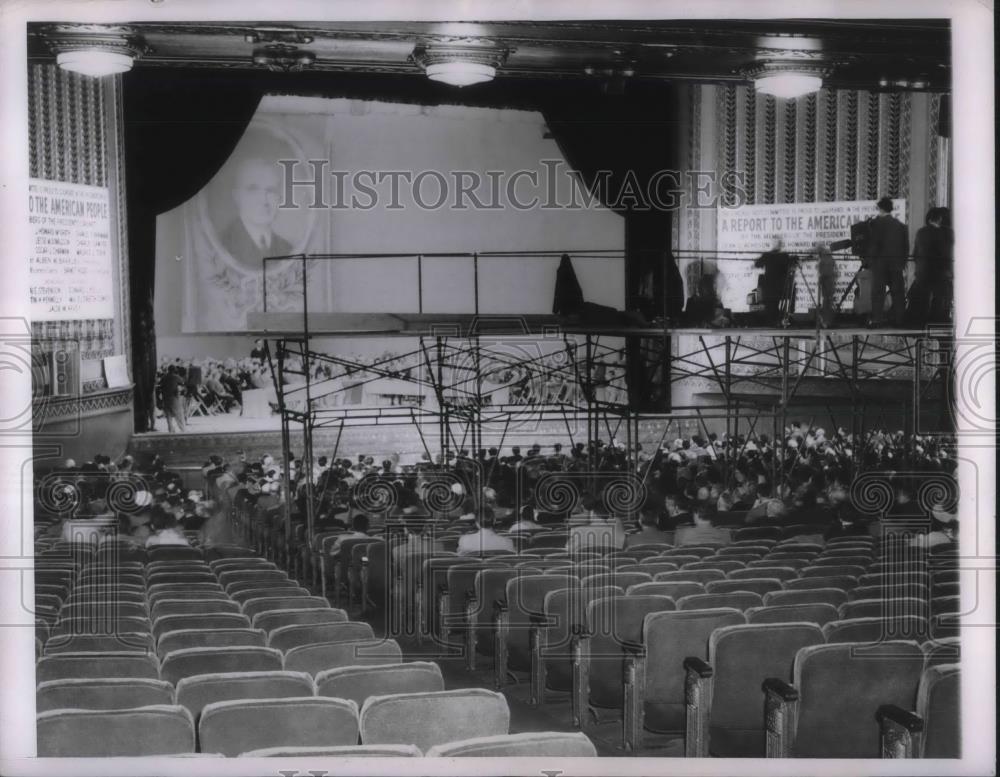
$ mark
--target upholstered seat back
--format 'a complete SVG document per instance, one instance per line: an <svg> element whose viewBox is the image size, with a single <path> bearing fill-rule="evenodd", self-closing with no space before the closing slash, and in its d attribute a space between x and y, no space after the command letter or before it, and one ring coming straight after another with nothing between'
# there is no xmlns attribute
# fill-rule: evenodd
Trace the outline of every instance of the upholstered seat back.
<svg viewBox="0 0 1000 777"><path fill-rule="evenodd" d="M682 662L690 656L707 660L709 636L718 628L745 623L744 613L731 607L714 609L655 612L647 615L644 620L644 638L647 656L645 682L645 726L654 732L678 732L685 730L685 672Z"/></svg>
<svg viewBox="0 0 1000 777"><path fill-rule="evenodd" d="M255 615L252 621L253 628L260 629L267 633L283 626L298 624L334 623L348 621L348 616L345 610L329 608L330 609L299 609L266 611Z"/></svg>
<svg viewBox="0 0 1000 777"><path fill-rule="evenodd" d="M174 703L174 690L170 684L161 680L133 678L96 678L92 679L68 679L43 682L37 686L36 709L38 713L56 709L75 709L108 710L160 705L170 705Z"/></svg>
<svg viewBox="0 0 1000 777"><path fill-rule="evenodd" d="M873 645L851 643L816 645L800 651L795 660L793 683L800 693L798 724L791 753L796 757L831 758L876 758L880 756L878 727L874 722L877 708L884 704L894 704L906 710L914 709L923 663L923 654L916 642L888 641Z"/></svg>
<svg viewBox="0 0 1000 777"><path fill-rule="evenodd" d="M762 757L765 752L765 744L762 685L765 679L775 677L787 682L791 680L793 662L800 648L824 643L823 634L818 625L810 623L789 623L785 624L750 624L723 627L714 631L709 640L709 661L715 671L710 721L710 751L712 755L722 757Z"/></svg>
<svg viewBox="0 0 1000 777"><path fill-rule="evenodd" d="M318 695L353 700L360 708L369 697L395 694L439 691L444 690L444 681L439 666L432 662L415 661L406 663L339 667L321 672L315 677Z"/></svg>
<svg viewBox="0 0 1000 777"><path fill-rule="evenodd" d="M215 673L182 678L176 685L176 702L190 711L196 720L206 704L232 699L251 698L283 698L315 695L315 686L311 676L305 673L281 670L276 671Z"/></svg>
<svg viewBox="0 0 1000 777"><path fill-rule="evenodd" d="M288 746L316 747L321 746L354 745L358 739L358 707L353 701L323 697L303 697L230 700L210 703L204 707L198 725L199 742L201 751L233 756L261 747Z"/></svg>
<svg viewBox="0 0 1000 777"><path fill-rule="evenodd" d="M832 605L824 603L805 603L807 604L768 606L752 608L746 611L748 623L780 623L803 622L815 623L822 626L827 623L838 619L838 609Z"/></svg>
<svg viewBox="0 0 1000 777"><path fill-rule="evenodd" d="M761 596L769 592L782 589L782 582L778 579L761 576L752 578L732 579L707 583L705 588L708 594L717 594L744 591L755 593Z"/></svg>
<svg viewBox="0 0 1000 777"><path fill-rule="evenodd" d="M191 648L218 647L264 647L266 643L266 634L260 630L241 628L232 629L187 629L163 633L157 641L156 650L157 654L162 657L173 651Z"/></svg>
<svg viewBox="0 0 1000 777"><path fill-rule="evenodd" d="M281 627L269 632L267 646L283 651L302 645L318 644L332 642L374 639L375 635L370 624L363 622L347 621L343 622L314 624L296 624Z"/></svg>
<svg viewBox="0 0 1000 777"><path fill-rule="evenodd" d="M264 647L230 646L222 647L189 648L172 651L164 656L160 669L162 679L175 683L186 677L204 674L246 671L273 671L282 669L282 655L280 651Z"/></svg>
<svg viewBox="0 0 1000 777"><path fill-rule="evenodd" d="M412 744L425 751L434 745L482 736L493 736L508 733L510 714L504 695L483 689L468 689L369 697L362 708L360 729L362 744Z"/></svg>
<svg viewBox="0 0 1000 777"><path fill-rule="evenodd" d="M695 594L684 597L677 602L677 609L684 610L723 608L734 608L742 611L754 607L759 607L763 604L761 595L750 591L736 591L728 593L715 593Z"/></svg>
<svg viewBox="0 0 1000 777"><path fill-rule="evenodd" d="M653 595L624 595L597 599L588 605L586 611L586 627L590 636L590 702L596 707L616 707L621 705L623 696L623 672L624 648L628 645L636 645L642 643L644 619L649 613L675 610L675 602L668 597Z"/></svg>
<svg viewBox="0 0 1000 777"><path fill-rule="evenodd" d="M597 756L596 747L585 734L578 732L571 733L557 732L531 732L527 733L480 737L434 746L427 751L426 757L449 757L540 758L577 757L588 758Z"/></svg>
<svg viewBox="0 0 1000 777"><path fill-rule="evenodd" d="M306 672L314 676L324 670L346 666L394 663L402 662L402 653L397 641L390 639L365 639L323 644L305 645L289 649L285 655L285 669Z"/></svg>
<svg viewBox="0 0 1000 777"><path fill-rule="evenodd" d="M922 675L918 693L917 712L924 720L923 745L922 758L961 758L961 727L960 670L958 664L944 664L927 668Z"/></svg>
<svg viewBox="0 0 1000 777"><path fill-rule="evenodd" d="M155 655L136 653L111 653L81 652L79 653L61 653L53 655L45 655L36 662L36 683L41 683L46 681L79 678L103 678L130 677L152 679L160 679L159 665Z"/></svg>
<svg viewBox="0 0 1000 777"><path fill-rule="evenodd" d="M59 709L41 713L37 717L38 757L101 757L171 755L193 753L195 749L195 731L190 713L182 707L171 705L157 705L131 709L103 710Z"/></svg>

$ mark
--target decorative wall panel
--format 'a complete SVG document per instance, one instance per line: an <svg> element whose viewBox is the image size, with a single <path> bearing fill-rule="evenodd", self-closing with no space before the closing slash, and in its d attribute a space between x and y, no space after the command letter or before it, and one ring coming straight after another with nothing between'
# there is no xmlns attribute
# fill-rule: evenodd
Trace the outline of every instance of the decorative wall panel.
<svg viewBox="0 0 1000 777"><path fill-rule="evenodd" d="M107 79L96 79L64 71L51 64L30 64L29 69L28 107L29 127L29 170L32 178L105 187L111 186L107 129L108 100L113 88ZM32 335L41 351L51 347L54 339L79 341L83 360L96 360L123 352L113 319L89 319L57 322L32 322ZM89 382L87 388L93 388L93 382Z"/></svg>

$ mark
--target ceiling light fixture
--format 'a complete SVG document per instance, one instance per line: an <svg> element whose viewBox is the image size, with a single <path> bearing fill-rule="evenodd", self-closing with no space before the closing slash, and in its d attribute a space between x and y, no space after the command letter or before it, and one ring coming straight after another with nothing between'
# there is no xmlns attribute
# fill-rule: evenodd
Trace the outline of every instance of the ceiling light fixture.
<svg viewBox="0 0 1000 777"><path fill-rule="evenodd" d="M818 65L792 61L766 61L752 65L744 70L744 76L753 81L757 92L780 98L792 99L804 96L817 91L822 87L824 77L829 75L829 69Z"/></svg>
<svg viewBox="0 0 1000 777"><path fill-rule="evenodd" d="M448 45L418 46L409 58L421 67L429 79L457 87L463 87L494 80L498 68L505 63L510 51L506 48L493 45Z"/></svg>
<svg viewBox="0 0 1000 777"><path fill-rule="evenodd" d="M93 32L86 30L59 30L47 37L50 48L56 56L56 63L61 69L91 77L103 77L128 72L132 67L135 60L148 50L147 46L126 27L113 30L100 30Z"/></svg>

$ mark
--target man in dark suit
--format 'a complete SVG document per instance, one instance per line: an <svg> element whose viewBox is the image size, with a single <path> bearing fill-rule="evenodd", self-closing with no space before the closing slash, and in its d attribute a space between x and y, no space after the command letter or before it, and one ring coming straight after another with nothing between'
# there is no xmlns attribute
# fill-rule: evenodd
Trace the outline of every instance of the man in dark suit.
<svg viewBox="0 0 1000 777"><path fill-rule="evenodd" d="M229 225L220 237L223 246L232 257L248 270L261 271L263 257L290 255L293 248L289 241L273 231L273 223L277 215L281 184L279 171L276 165L259 158L253 158L242 162L237 173L233 193L239 217Z"/></svg>
<svg viewBox="0 0 1000 777"><path fill-rule="evenodd" d="M902 326L905 312L905 293L904 272L906 260L909 253L909 239L907 227L892 215L892 199L884 197L877 202L878 215L873 221L869 231L868 264L872 276L870 326L886 325L884 306L886 289L888 286L892 299L890 317L894 326Z"/></svg>
<svg viewBox="0 0 1000 777"><path fill-rule="evenodd" d="M163 402L163 409L167 422L169 432L183 432L185 428L184 400L181 392L184 382L172 365L171 365L161 379L160 386Z"/></svg>

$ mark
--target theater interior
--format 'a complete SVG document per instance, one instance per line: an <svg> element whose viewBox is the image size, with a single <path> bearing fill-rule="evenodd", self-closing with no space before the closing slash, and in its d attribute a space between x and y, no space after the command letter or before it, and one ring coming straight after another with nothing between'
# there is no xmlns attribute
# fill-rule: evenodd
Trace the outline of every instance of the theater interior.
<svg viewBox="0 0 1000 777"><path fill-rule="evenodd" d="M16 172L27 293L2 335L20 345L22 411L4 409L20 471L18 557L21 637L34 630L34 653L14 662L26 729L20 756L246 758L247 774L293 768L439 772L460 757L517 758L505 773L576 773L594 758L694 758L738 774L754 759L800 758L804 775L827 759L871 759L871 774L901 768L896 758L971 759L967 593L992 572L971 572L961 560L993 554L969 500L989 509L995 496L980 465L992 447L963 448L987 423L961 406L991 382L961 369L962 342L994 343L958 282L973 272L970 192L958 177L970 112L965 4L933 14L899 9L876 18L672 18L675 5L604 18L587 13L512 18L492 3L413 21L298 16L296 3L246 22L237 3L199 13L158 0L30 17L18 26L12 111L24 157Z"/></svg>

